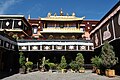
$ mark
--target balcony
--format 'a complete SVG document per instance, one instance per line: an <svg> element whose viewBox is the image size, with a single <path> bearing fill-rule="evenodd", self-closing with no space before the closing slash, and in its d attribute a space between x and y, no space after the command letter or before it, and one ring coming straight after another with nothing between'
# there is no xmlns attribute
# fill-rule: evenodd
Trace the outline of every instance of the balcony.
<svg viewBox="0 0 120 80"><path fill-rule="evenodd" d="M93 51L93 45L92 41L88 40L20 40L16 41L18 42L18 47L19 51Z"/></svg>
<svg viewBox="0 0 120 80"><path fill-rule="evenodd" d="M43 32L42 30L41 33L84 33L84 29L83 28L77 29L79 28L68 28L70 27L66 28L55 28L49 27L51 28L43 28Z"/></svg>
<svg viewBox="0 0 120 80"><path fill-rule="evenodd" d="M9 36L8 35L8 34L4 32L0 32L0 49L2 46L2 48L10 50L16 50L16 46L17 46L16 40Z"/></svg>

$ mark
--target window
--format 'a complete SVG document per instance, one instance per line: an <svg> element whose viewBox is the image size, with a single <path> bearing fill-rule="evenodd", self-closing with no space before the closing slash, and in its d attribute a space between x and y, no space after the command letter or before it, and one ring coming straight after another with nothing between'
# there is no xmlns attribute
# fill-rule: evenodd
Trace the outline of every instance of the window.
<svg viewBox="0 0 120 80"><path fill-rule="evenodd" d="M32 25L32 30L33 34L37 34L38 28L35 24L33 27Z"/></svg>
<svg viewBox="0 0 120 80"><path fill-rule="evenodd" d="M59 26L61 27L59 28L64 28L64 24L62 23L61 22Z"/></svg>
<svg viewBox="0 0 120 80"><path fill-rule="evenodd" d="M10 19L7 20L3 20L2 28L5 29L12 29L12 26L13 20L8 20Z"/></svg>
<svg viewBox="0 0 120 80"><path fill-rule="evenodd" d="M14 23L14 28L19 28L23 29L22 26L23 28L23 24L21 20L15 20Z"/></svg>

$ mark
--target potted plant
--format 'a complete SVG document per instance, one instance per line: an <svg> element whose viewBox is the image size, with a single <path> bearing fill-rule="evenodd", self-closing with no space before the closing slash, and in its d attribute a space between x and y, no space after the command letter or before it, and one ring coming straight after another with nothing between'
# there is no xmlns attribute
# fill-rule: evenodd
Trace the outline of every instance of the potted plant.
<svg viewBox="0 0 120 80"><path fill-rule="evenodd" d="M85 68L83 67L84 65L84 58L82 54L80 53L78 53L76 59L75 58L76 62L76 63L78 66L79 72L84 73L85 72Z"/></svg>
<svg viewBox="0 0 120 80"><path fill-rule="evenodd" d="M30 72L31 71L33 66L33 62L29 61L28 60L25 64L26 68L27 66L27 71Z"/></svg>
<svg viewBox="0 0 120 80"><path fill-rule="evenodd" d="M99 57L96 56L92 58L91 61L92 64L94 69L92 70L94 70L93 73L94 71L98 74L100 74L100 67L102 63L102 59L98 56Z"/></svg>
<svg viewBox="0 0 120 80"><path fill-rule="evenodd" d="M20 55L19 60L20 67L19 72L22 73L26 73L26 72L25 68L26 70L25 63L25 57L23 52L20 52L19 55Z"/></svg>
<svg viewBox="0 0 120 80"><path fill-rule="evenodd" d="M66 61L65 56L62 56L61 58L61 62L58 67L62 70L62 73L66 72L66 69L64 69L68 66L67 65Z"/></svg>
<svg viewBox="0 0 120 80"><path fill-rule="evenodd" d="M19 38L17 34L13 34L12 37L13 38L17 40L19 39Z"/></svg>
<svg viewBox="0 0 120 80"><path fill-rule="evenodd" d="M46 65L48 68L49 59L46 59L44 56L42 59L41 71L44 72L49 70L50 69L46 69Z"/></svg>
<svg viewBox="0 0 120 80"><path fill-rule="evenodd" d="M53 35L49 35L48 39L50 39L50 40L54 38Z"/></svg>
<svg viewBox="0 0 120 80"><path fill-rule="evenodd" d="M50 68L49 72L52 72L53 68L54 70L56 66L54 63L50 62L47 64Z"/></svg>
<svg viewBox="0 0 120 80"><path fill-rule="evenodd" d="M49 69L54 69L56 65L54 63L50 62L49 64L48 62L48 66L51 68Z"/></svg>
<svg viewBox="0 0 120 80"><path fill-rule="evenodd" d="M118 63L118 59L119 58L115 57L115 54L113 50L113 46L112 46L107 42L109 41L106 41L103 46L102 49L101 54L102 64L106 69L105 73L106 75L106 76L110 77L114 77L115 75L115 70L111 69L112 67Z"/></svg>
<svg viewBox="0 0 120 80"><path fill-rule="evenodd" d="M74 73L76 70L78 66L76 63L76 61L71 61L70 64L69 64L72 70L70 70Z"/></svg>

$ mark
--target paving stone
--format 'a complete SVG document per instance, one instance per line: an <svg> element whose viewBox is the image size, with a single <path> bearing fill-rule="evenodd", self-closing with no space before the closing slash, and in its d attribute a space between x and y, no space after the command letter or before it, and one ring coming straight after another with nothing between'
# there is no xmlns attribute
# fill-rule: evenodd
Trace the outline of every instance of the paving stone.
<svg viewBox="0 0 120 80"><path fill-rule="evenodd" d="M26 74L16 74L9 77L7 77L1 80L120 80L120 76L112 77L114 78L109 78L105 76L98 75L94 73L91 72L91 70L86 70L85 73L70 73L72 72L62 73L59 72L55 73L57 72L52 73L48 72L42 72L36 71L38 72L33 72Z"/></svg>

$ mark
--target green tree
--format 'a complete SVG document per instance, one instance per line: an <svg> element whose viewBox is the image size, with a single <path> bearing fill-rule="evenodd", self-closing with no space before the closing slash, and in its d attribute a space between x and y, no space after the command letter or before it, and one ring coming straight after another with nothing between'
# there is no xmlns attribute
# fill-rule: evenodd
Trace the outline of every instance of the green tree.
<svg viewBox="0 0 120 80"><path fill-rule="evenodd" d="M76 59L75 58L76 62L77 66L78 64L78 69L82 68L84 65L84 58L82 54L80 53L78 53Z"/></svg>
<svg viewBox="0 0 120 80"><path fill-rule="evenodd" d="M113 46L112 46L107 42L109 41L106 41L103 46L102 49L101 53L102 65L107 68L109 69L113 66L117 64L115 63L118 63L118 59L119 58L115 57L115 54L113 50Z"/></svg>
<svg viewBox="0 0 120 80"><path fill-rule="evenodd" d="M98 56L99 57L96 56L92 58L91 61L92 65L96 67L96 68L100 68L100 67L102 63L102 59Z"/></svg>
<svg viewBox="0 0 120 80"><path fill-rule="evenodd" d="M25 57L23 52L18 53L20 54L19 63L21 67L25 66Z"/></svg>
<svg viewBox="0 0 120 80"><path fill-rule="evenodd" d="M71 63L69 64L72 69L72 70L76 70L78 66L76 63L76 61L71 61Z"/></svg>
<svg viewBox="0 0 120 80"><path fill-rule="evenodd" d="M50 68L51 69L55 69L56 66L57 65L51 62L49 62L48 65Z"/></svg>
<svg viewBox="0 0 120 80"><path fill-rule="evenodd" d="M61 59L61 63L59 65L60 69L65 69L67 66L66 60L64 55L63 57L62 55Z"/></svg>
<svg viewBox="0 0 120 80"><path fill-rule="evenodd" d="M29 61L25 63L25 67L26 66L28 71L32 69L33 65L33 62Z"/></svg>

